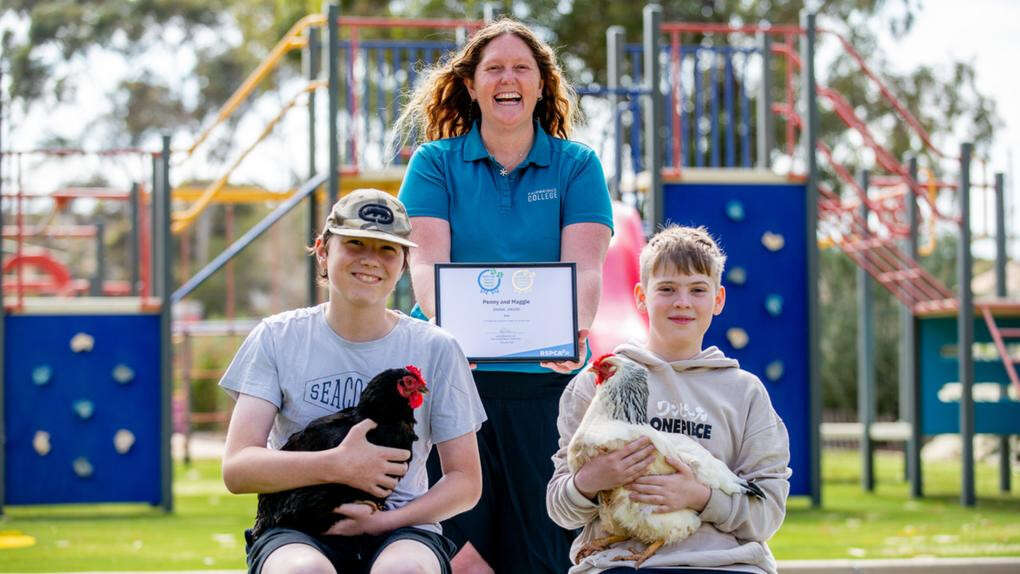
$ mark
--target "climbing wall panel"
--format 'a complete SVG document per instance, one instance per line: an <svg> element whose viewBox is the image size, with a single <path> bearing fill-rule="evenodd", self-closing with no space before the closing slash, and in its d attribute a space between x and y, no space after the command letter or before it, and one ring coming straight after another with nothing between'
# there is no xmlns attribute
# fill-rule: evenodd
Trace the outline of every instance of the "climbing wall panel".
<svg viewBox="0 0 1020 574"><path fill-rule="evenodd" d="M715 345L761 379L769 392L773 405L786 424L790 438L792 478L791 494L810 494L810 395L808 375L806 238L805 186L801 184L735 183L667 183L664 187L665 218L668 223L707 227L728 256L723 281L728 294L724 311L714 319L704 341L705 346Z"/></svg>
<svg viewBox="0 0 1020 574"><path fill-rule="evenodd" d="M135 315L13 315L5 317L4 364L5 504L29 504L83 502L147 502L158 505L161 497L160 440L160 316Z"/></svg>

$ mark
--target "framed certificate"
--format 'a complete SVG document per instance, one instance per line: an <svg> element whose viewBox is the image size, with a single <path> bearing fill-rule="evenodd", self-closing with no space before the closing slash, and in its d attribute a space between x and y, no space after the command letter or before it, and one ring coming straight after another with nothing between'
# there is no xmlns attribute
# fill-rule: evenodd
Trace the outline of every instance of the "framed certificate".
<svg viewBox="0 0 1020 574"><path fill-rule="evenodd" d="M454 335L471 362L534 362L564 360L577 361L579 351L577 343L576 267L574 263L441 263L435 265L436 323Z"/></svg>

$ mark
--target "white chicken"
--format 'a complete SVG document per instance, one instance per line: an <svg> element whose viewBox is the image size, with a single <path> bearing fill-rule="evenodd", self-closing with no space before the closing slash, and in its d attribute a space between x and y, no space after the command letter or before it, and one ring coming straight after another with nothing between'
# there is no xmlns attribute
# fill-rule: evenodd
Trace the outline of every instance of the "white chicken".
<svg viewBox="0 0 1020 574"><path fill-rule="evenodd" d="M649 391L647 382L648 372L643 365L623 357L611 354L598 358L589 369L595 373L596 393L568 446L567 461L569 469L575 473L591 458L620 448L643 435L650 438L657 452L645 475L671 474L677 471L666 461L666 456L679 459L689 466L699 481L711 488L717 488L728 494L741 493L764 499L766 494L756 485L740 478L699 443L685 435L660 432L648 425L647 406ZM581 549L578 559L603 550L616 543L634 538L648 546L643 552L620 556L614 560L633 560L637 568L663 546L686 538L699 528L701 523L698 513L690 509L656 514L649 505L632 501L628 490L622 486L598 493L600 523L607 536L593 541Z"/></svg>

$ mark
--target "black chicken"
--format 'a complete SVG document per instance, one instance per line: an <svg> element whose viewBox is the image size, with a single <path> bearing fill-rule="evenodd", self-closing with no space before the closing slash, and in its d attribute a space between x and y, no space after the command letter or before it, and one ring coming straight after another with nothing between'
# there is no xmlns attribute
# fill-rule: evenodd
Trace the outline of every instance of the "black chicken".
<svg viewBox="0 0 1020 574"><path fill-rule="evenodd" d="M336 447L341 443L353 426L367 418L371 419L379 425L367 433L366 439L375 445L409 450L417 437L414 431L414 410L423 404L423 394L429 391L418 368L409 365L403 368L385 370L375 376L364 388L358 404L314 420L304 429L292 435L281 449L295 451L320 451ZM385 500L344 484L319 484L277 492L259 494L257 513L252 533L253 538L274 527L290 528L317 535L329 529L339 518L333 511L336 507L349 502L371 502L381 509Z"/></svg>

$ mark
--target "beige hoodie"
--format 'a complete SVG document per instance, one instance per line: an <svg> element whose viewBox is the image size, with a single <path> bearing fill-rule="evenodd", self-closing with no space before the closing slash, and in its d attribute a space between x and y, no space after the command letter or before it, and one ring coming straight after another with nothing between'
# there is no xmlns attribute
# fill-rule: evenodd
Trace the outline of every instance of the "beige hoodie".
<svg viewBox="0 0 1020 574"><path fill-rule="evenodd" d="M739 368L738 362L712 346L688 360L667 363L644 348L624 343L613 351L645 365L649 370L648 422L658 430L686 434L700 443L739 476L753 481L767 493L767 501L758 501L741 494L728 495L715 488L700 516L703 525L690 537L662 548L642 566L646 567L681 566L760 573L776 573L776 562L765 542L782 526L789 487L789 443L786 427L773 408L766 390L758 378ZM555 472L547 488L547 507L550 517L564 529L584 528L571 547L572 561L583 545L600 536L597 505L578 491L567 465L567 447L595 393L594 377L585 370L571 381L561 397L558 421L559 449L553 457ZM639 543L626 541L586 558L571 568L569 574L594 573L631 563L610 561Z"/></svg>

